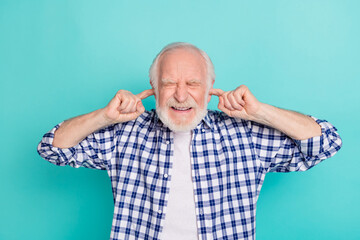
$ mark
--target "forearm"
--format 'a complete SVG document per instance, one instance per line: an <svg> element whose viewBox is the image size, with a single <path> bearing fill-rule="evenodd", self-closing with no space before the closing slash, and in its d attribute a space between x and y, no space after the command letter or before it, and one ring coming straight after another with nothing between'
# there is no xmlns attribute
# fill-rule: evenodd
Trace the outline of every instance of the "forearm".
<svg viewBox="0 0 360 240"><path fill-rule="evenodd" d="M67 148L72 147L79 143L82 140L92 133L101 128L105 127L110 124L104 117L103 113L104 109L100 109L93 112L86 114L67 120L56 130L54 135L53 146L61 148Z"/></svg>
<svg viewBox="0 0 360 240"><path fill-rule="evenodd" d="M290 137L297 140L302 140L321 135L321 128L311 117L292 111L281 109L267 104L261 103L260 109L253 120L259 123L269 126L278 130Z"/></svg>

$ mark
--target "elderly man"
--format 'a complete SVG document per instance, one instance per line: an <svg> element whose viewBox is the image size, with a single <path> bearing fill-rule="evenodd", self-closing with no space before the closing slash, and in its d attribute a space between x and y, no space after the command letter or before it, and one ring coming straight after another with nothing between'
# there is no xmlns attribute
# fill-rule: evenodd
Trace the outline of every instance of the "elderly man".
<svg viewBox="0 0 360 240"><path fill-rule="evenodd" d="M334 127L328 122L294 112L281 109L259 102L245 85L241 86L232 91L226 92L213 88L215 76L211 61L205 52L188 43L174 43L165 47L156 57L150 69L150 81L152 88L136 95L121 89L105 108L65 121L56 126L44 136L38 147L39 154L51 163L62 166L83 167L107 170L112 183L114 202L114 213L110 239L162 239L166 240L183 239L255 239L255 222L256 204L266 173L275 172L303 171L309 169L323 160L332 156L340 149L342 142ZM145 111L141 100L155 94L156 104L156 111ZM207 111L207 105L213 95L219 97L219 111Z"/></svg>

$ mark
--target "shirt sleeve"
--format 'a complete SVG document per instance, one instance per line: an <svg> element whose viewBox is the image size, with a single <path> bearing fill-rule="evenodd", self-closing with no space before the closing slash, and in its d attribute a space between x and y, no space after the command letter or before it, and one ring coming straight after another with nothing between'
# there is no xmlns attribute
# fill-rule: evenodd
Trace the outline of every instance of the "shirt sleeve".
<svg viewBox="0 0 360 240"><path fill-rule="evenodd" d="M45 134L38 146L37 150L40 156L51 163L60 166L64 166L68 165L75 168L83 167L104 170L108 168L108 162L111 158L115 148L115 130L113 125L97 131L88 136L74 147L66 148L60 148L53 146L54 132L61 126L62 122Z"/></svg>
<svg viewBox="0 0 360 240"><path fill-rule="evenodd" d="M256 153L262 164L268 172L279 172L302 171L308 170L322 161L334 155L342 147L342 141L335 127L325 120L320 120L312 116L311 117L321 126L322 135L304 140L294 140L283 133L277 130L251 121L249 124L252 139Z"/></svg>

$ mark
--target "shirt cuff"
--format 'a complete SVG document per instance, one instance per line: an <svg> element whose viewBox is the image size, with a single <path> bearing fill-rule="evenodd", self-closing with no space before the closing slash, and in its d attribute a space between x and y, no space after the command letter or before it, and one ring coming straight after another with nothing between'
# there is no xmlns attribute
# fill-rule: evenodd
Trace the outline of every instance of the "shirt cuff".
<svg viewBox="0 0 360 240"><path fill-rule="evenodd" d="M60 148L53 146L53 143L55 132L64 122L64 121L58 124L43 136L43 138L38 147L38 151L40 155L44 157L47 160L56 164L57 165L66 165L69 159L73 157L76 152L75 147L65 148Z"/></svg>
<svg viewBox="0 0 360 240"><path fill-rule="evenodd" d="M334 131L338 131L337 130L333 125L328 122L324 120L321 120L309 115L311 118L315 120L317 124L321 127L321 134L320 136L316 136L308 139L302 140L294 140L294 141L299 148L301 152L305 154L306 156L311 157L318 155L323 152L324 152L324 140L328 135Z"/></svg>

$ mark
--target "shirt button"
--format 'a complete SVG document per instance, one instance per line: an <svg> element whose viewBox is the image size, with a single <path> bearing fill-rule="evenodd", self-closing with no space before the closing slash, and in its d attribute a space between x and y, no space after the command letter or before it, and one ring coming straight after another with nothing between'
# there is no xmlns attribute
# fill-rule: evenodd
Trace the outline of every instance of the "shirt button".
<svg viewBox="0 0 360 240"><path fill-rule="evenodd" d="M166 144L170 144L170 140L169 142L167 139Z"/></svg>
<svg viewBox="0 0 360 240"><path fill-rule="evenodd" d="M162 211L160 210L158 210L158 214L162 214Z"/></svg>
<svg viewBox="0 0 360 240"><path fill-rule="evenodd" d="M203 129L200 131L204 133L205 131L205 129Z"/></svg>
<svg viewBox="0 0 360 240"><path fill-rule="evenodd" d="M164 174L164 178L168 178L168 174Z"/></svg>

